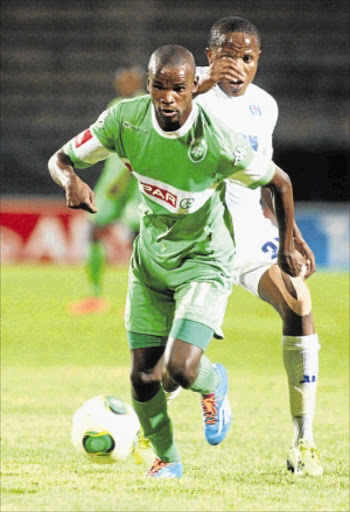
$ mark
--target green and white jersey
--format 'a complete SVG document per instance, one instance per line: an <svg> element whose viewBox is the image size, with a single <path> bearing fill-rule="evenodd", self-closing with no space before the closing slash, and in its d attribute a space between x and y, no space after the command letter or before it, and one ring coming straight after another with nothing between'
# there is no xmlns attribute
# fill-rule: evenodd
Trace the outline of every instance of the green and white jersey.
<svg viewBox="0 0 350 512"><path fill-rule="evenodd" d="M65 145L64 150L78 169L88 167L116 152L138 181L143 201L141 207L140 248L164 268L177 268L185 258L196 257L225 262L232 261L233 247L230 230L225 218L223 195L218 185L226 179L252 189L267 183L272 179L275 167L273 162L256 154L247 141L215 119L208 116L202 107L194 103L190 116L179 130L172 132L164 132L158 125L150 95L125 100L103 112L94 124Z"/></svg>

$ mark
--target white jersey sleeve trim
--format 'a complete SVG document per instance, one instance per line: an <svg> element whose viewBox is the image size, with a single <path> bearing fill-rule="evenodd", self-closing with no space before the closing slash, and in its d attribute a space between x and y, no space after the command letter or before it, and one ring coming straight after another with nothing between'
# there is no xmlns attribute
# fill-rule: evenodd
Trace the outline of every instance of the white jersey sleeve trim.
<svg viewBox="0 0 350 512"><path fill-rule="evenodd" d="M109 157L113 153L106 149L101 143L97 137L93 134L92 126L90 128L82 132L69 141L63 149L69 146L77 158L78 159L87 164L92 165Z"/></svg>

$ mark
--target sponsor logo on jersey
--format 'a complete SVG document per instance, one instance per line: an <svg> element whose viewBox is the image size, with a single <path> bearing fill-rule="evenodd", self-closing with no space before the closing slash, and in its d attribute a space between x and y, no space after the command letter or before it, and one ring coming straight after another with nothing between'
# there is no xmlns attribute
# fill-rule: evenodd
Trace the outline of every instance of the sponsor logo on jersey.
<svg viewBox="0 0 350 512"><path fill-rule="evenodd" d="M93 136L89 128L83 132L79 133L81 134L76 135L74 139L76 148L78 148L85 143L91 139L92 139Z"/></svg>
<svg viewBox="0 0 350 512"><path fill-rule="evenodd" d="M144 134L149 134L149 130L146 129L138 126L136 126L127 121L124 121L122 125L124 127L137 133Z"/></svg>
<svg viewBox="0 0 350 512"><path fill-rule="evenodd" d="M249 107L252 114L252 115L257 116L261 116L262 114L260 107L257 105L250 105Z"/></svg>
<svg viewBox="0 0 350 512"><path fill-rule="evenodd" d="M183 214L185 215L196 211L203 206L207 200L211 197L214 192L214 188L207 189L202 191L195 191L191 192L187 190L180 189L169 184L138 173L137 171L133 170L133 174L139 183L139 187L141 192L146 195L156 203L171 212L177 214ZM123 159L123 163L127 165L126 159Z"/></svg>
<svg viewBox="0 0 350 512"><path fill-rule="evenodd" d="M194 202L194 198L185 198L180 201L180 208L184 210L189 210L193 204Z"/></svg>
<svg viewBox="0 0 350 512"><path fill-rule="evenodd" d="M234 164L235 165L237 165L238 162L242 161L245 157L247 153L247 146L243 146L245 147L240 147L235 150L233 154Z"/></svg>
<svg viewBox="0 0 350 512"><path fill-rule="evenodd" d="M175 194L171 193L165 189L158 187L160 186L149 184L150 183L139 182L142 187L143 192L151 196L161 200L169 204L175 208L177 204L177 197Z"/></svg>
<svg viewBox="0 0 350 512"><path fill-rule="evenodd" d="M207 153L207 149L208 149L206 141L203 138L199 139L197 138L192 141L189 147L188 154L188 155L190 159L193 163L197 163L203 160L205 157Z"/></svg>

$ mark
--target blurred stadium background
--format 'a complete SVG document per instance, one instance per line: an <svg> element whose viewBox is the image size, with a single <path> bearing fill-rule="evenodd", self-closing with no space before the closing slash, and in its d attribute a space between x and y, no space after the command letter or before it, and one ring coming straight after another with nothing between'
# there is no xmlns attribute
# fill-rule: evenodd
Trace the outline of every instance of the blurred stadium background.
<svg viewBox="0 0 350 512"><path fill-rule="evenodd" d="M261 31L263 51L256 82L272 94L279 104L280 116L275 135L275 161L292 175L296 204L296 216L304 235L315 252L319 268L348 269L348 260L349 120L348 61L349 55L349 10L347 1L299 0L239 0L235 1L217 0L110 0L102 1L30 0L4 0L1 5L1 52L2 118L1 151L2 262L51 261L58 263L78 263L83 261L86 238L86 214L65 209L62 192L52 181L47 170L47 162L52 153L74 135L90 125L114 95L112 84L114 72L120 66L139 65L145 68L152 51L161 44L172 43L182 44L192 50L199 65L206 65L205 48L209 27L220 17L233 14L248 17ZM127 234L118 226L110 238L109 253L111 261L127 261L129 246ZM98 165L85 176L90 185L94 185L101 169Z"/></svg>
<svg viewBox="0 0 350 512"><path fill-rule="evenodd" d="M348 86L349 38L349 3L341 0L103 0L2 0L1 5L1 361L1 397L2 511L38 511L193 510L349 511L349 433L348 280L349 242L348 192L349 188L349 95ZM113 299L113 307L104 315L68 316L66 304L87 294L88 286L83 266L87 244L87 213L66 208L62 190L52 181L47 169L48 158L65 142L91 124L114 96L113 79L117 67L135 65L146 67L151 52L161 44L176 43L191 48L199 65L206 65L205 51L207 34L214 20L233 13L250 19L261 31L263 50L256 82L271 93L279 104L280 116L275 135L275 161L291 174L294 186L297 220L316 257L319 271L309 281L321 344L319 389L315 430L326 472L323 479L291 484L285 470L285 455L292 432L280 345L281 322L272 308L236 287L230 299L224 325L226 341L211 343L207 354L214 361L224 361L230 373L231 401L235 415L233 432L214 456L203 447L201 414L196 395L181 395L171 407L176 431L186 466L186 477L180 485L145 485L143 470L132 463L99 468L77 458L70 441L71 417L80 403L97 394L113 394L129 402L129 360L123 319L131 238L120 224L111 229L107 245L110 263L104 281L105 296ZM102 165L82 174L92 187L96 183Z"/></svg>

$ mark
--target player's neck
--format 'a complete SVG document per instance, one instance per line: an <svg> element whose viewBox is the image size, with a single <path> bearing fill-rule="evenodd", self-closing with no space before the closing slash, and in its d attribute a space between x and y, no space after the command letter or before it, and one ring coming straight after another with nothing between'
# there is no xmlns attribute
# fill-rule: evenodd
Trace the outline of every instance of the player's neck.
<svg viewBox="0 0 350 512"><path fill-rule="evenodd" d="M185 135L192 127L195 121L198 111L198 107L196 103L192 101L192 107L189 115L184 124L177 129L172 131L166 131L162 129L156 117L155 110L152 103L152 123L154 128L158 134L165 138L169 138L173 139L175 138L179 138Z"/></svg>

